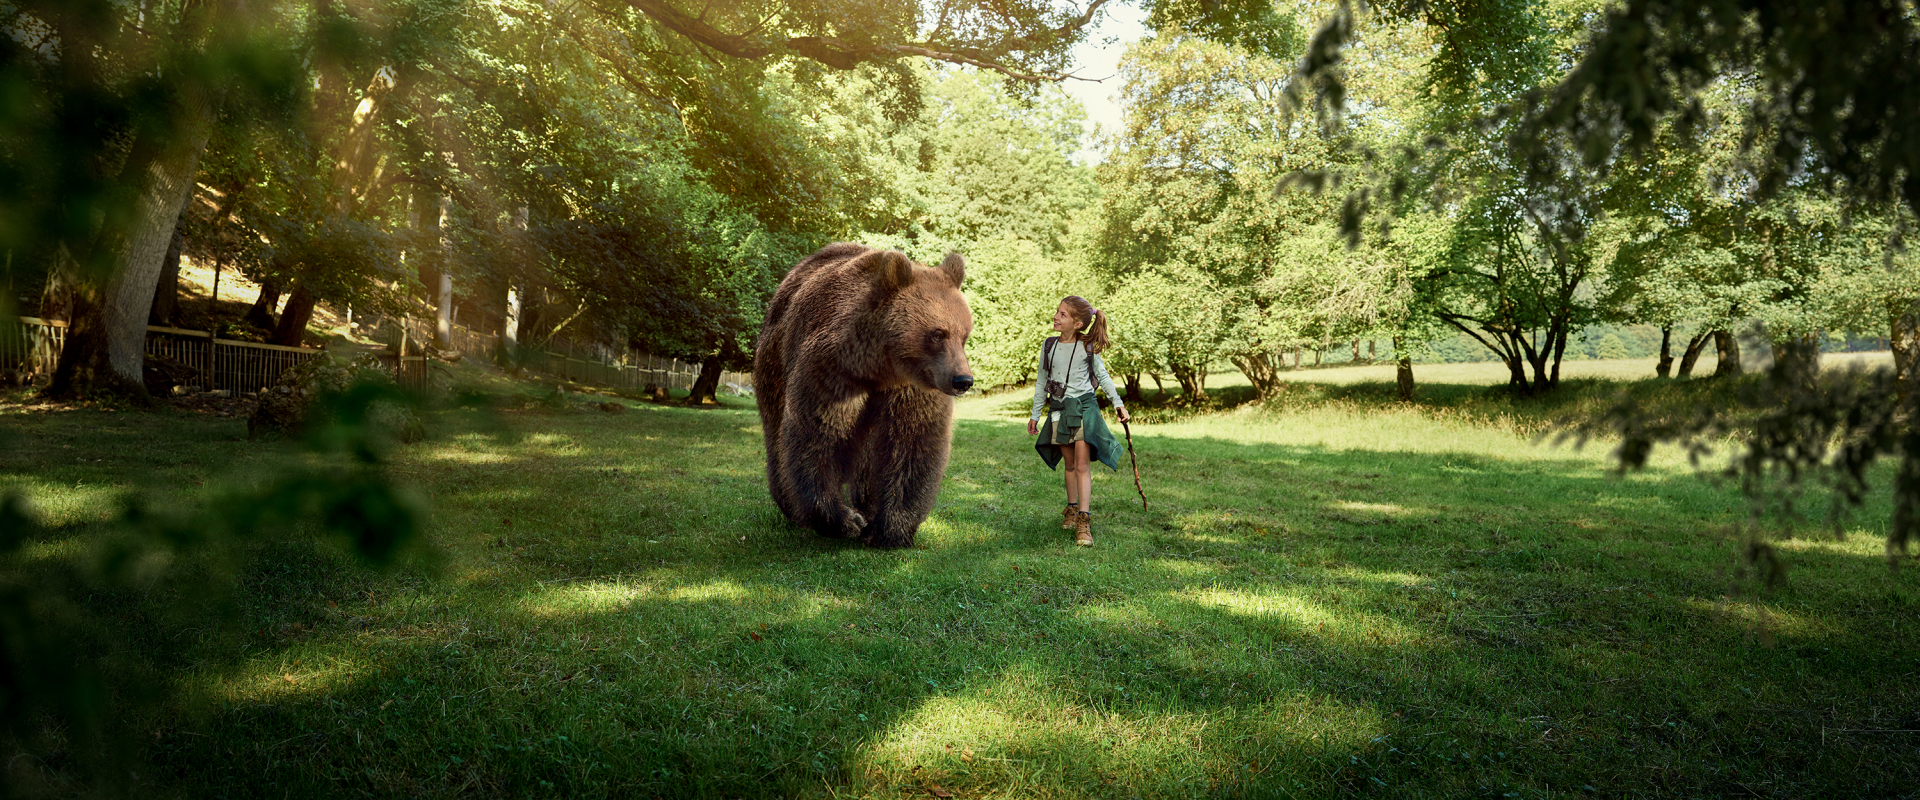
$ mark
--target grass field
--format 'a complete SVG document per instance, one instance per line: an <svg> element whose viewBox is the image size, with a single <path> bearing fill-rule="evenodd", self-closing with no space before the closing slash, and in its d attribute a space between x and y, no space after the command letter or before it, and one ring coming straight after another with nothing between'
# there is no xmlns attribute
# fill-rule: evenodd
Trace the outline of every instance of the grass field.
<svg viewBox="0 0 1920 800"><path fill-rule="evenodd" d="M1127 473L1096 476L1095 548L1076 548L1058 526L1061 491L1024 436L1026 393L963 398L941 502L910 551L877 552L786 527L768 501L751 398L704 410L620 400L626 414L533 400L536 390L465 373L499 408L435 412L429 441L400 452L392 473L430 506L432 558L382 573L293 534L247 548L231 562L235 588L216 617L177 610L212 570L185 558L152 586L77 595L88 648L121 673L157 676L167 699L125 722L137 734L140 793L185 796L696 797L1551 797L1891 797L1920 795L1919 572L1888 569L1883 549L1888 503L1872 503L1843 541L1823 535L1778 543L1791 571L1772 591L1741 575L1740 498L1668 457L1644 473L1611 478L1602 446L1579 451L1533 444L1555 415L1605 400L1616 384L1572 370L1563 396L1534 405L1506 399L1463 366L1422 368L1422 403L1391 404L1391 372L1302 371L1289 394L1263 408L1232 375L1215 375L1213 406L1142 405L1133 434L1151 510L1143 510ZM122 493L144 488L182 503L296 457L289 445L245 442L244 420L181 413L39 412L0 405L0 492L22 488L54 530L4 565L14 581L87 580L74 569ZM28 741L8 769L19 787L41 779L56 794L85 788L57 736Z"/></svg>

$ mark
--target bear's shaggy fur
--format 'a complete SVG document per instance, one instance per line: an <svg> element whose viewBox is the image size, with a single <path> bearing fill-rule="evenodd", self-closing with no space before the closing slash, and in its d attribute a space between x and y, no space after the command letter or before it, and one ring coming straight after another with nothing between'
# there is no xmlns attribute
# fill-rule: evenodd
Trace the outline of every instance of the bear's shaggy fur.
<svg viewBox="0 0 1920 800"><path fill-rule="evenodd" d="M972 387L971 369L963 347L973 327L970 311L960 292L965 260L952 253L936 268L917 264L898 251L873 249L857 244L835 242L797 264L777 287L756 346L752 380L764 431L769 489L786 519L830 537L859 537L875 548L908 547L935 502L949 456L953 399Z"/></svg>

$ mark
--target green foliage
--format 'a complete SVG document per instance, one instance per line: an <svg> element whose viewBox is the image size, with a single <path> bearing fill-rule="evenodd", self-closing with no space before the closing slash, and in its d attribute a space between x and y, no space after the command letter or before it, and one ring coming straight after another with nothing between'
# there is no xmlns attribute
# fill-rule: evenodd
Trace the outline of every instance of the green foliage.
<svg viewBox="0 0 1920 800"><path fill-rule="evenodd" d="M1123 373L1172 371L1194 392L1204 383L1204 365L1224 356L1267 358L1300 336L1272 318L1283 311L1275 286L1288 237L1310 224L1321 204L1297 194L1276 195L1271 188L1291 165L1325 157L1331 146L1309 123L1288 115L1284 93L1293 68L1284 60L1203 39L1177 28L1166 28L1130 48L1122 64L1127 115L1108 160L1098 171L1102 192L1099 214L1084 259L1103 278L1118 306L1136 310L1134 319L1117 317L1137 339L1116 362ZM1170 307L1162 305L1183 291L1190 299ZM1174 310L1190 304L1196 313L1187 316Z"/></svg>
<svg viewBox="0 0 1920 800"><path fill-rule="evenodd" d="M1731 456L1719 475L1738 484L1749 504L1747 558L1765 571L1770 584L1783 576L1783 567L1766 541L1770 516L1784 519L1790 536L1800 498L1810 485L1826 484L1832 493L1826 520L1835 536L1844 536L1846 516L1865 505L1872 493L1872 468L1882 457L1902 462L1892 485L1893 506L1886 537L1888 557L1903 553L1920 533L1920 436L1912 421L1917 394L1889 369L1841 371L1807 382L1782 360L1761 380L1745 384L1731 407L1702 406L1678 411L1648 407L1630 395L1602 413L1571 423L1561 438L1582 442L1596 435L1619 441L1613 456L1622 470L1644 469L1656 444L1673 443L1684 449L1690 462L1697 465L1732 440Z"/></svg>
<svg viewBox="0 0 1920 800"><path fill-rule="evenodd" d="M1632 357L1632 353L1617 333L1608 333L1599 342L1594 351L1595 357L1605 359L1622 359Z"/></svg>
<svg viewBox="0 0 1920 800"><path fill-rule="evenodd" d="M1279 13L1275 4L1267 2L1208 2L1204 0L1153 0L1146 4L1148 11L1147 27L1157 31L1180 30L1283 62L1297 58L1303 49L1305 33L1297 18Z"/></svg>
<svg viewBox="0 0 1920 800"><path fill-rule="evenodd" d="M308 427L301 454L273 467L233 478L234 485L185 504L133 492L120 496L116 512L90 515L97 522L47 525L15 488L0 497L0 679L0 741L14 754L55 749L70 752L82 783L131 792L120 783L142 766L138 750L151 733L142 724L148 715L179 704L178 685L154 671L151 633L120 641L104 634L100 600L149 597L146 613L206 641L223 641L255 626L230 603L249 551L268 543L331 544L371 566L390 566L416 546L427 516L414 492L395 484L388 472L392 439L386 419L395 405L413 402L387 384L363 383L320 397L322 424ZM3 779L10 794L40 791L45 772L10 770ZM86 543L73 557L52 563L33 554L75 539Z"/></svg>

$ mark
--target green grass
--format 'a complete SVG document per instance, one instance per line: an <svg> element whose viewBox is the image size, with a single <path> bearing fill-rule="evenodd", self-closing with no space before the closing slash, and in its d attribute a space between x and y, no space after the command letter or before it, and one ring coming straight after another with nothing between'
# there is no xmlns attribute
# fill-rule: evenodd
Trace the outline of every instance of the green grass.
<svg viewBox="0 0 1920 800"><path fill-rule="evenodd" d="M1602 446L1576 451L1532 444L1547 419L1609 398L1618 385L1589 378L1548 402L1516 403L1476 382L1423 385L1423 404L1392 404L1390 384L1323 380L1319 369L1268 408L1242 402L1251 390L1217 375L1210 407L1143 404L1133 433L1151 509L1143 511L1126 472L1095 477L1095 548L1078 549L1058 526L1061 491L1024 436L1025 392L962 399L943 495L912 550L881 553L786 527L765 495L757 418L747 398L700 410L626 401L627 414L557 410L534 390L492 383L519 410L438 412L429 442L404 451L393 472L431 504L439 568L373 573L296 537L259 546L237 566L236 634L204 637L159 623L161 599L128 593L92 600L99 640L163 673L176 699L138 722L150 790L187 796L637 796L991 797L1656 796L1899 796L1920 792L1916 570L1888 571L1883 551L1887 503L1870 506L1847 537L1786 540L1788 582L1768 592L1740 574L1739 498L1669 458L1624 479L1609 477ZM287 447L244 442L244 421L171 414L0 411L0 489L24 487L56 529L7 566L28 576L78 556L117 492L145 484L184 496L287 456ZM1687 392L1693 384L1647 384L1642 392Z"/></svg>

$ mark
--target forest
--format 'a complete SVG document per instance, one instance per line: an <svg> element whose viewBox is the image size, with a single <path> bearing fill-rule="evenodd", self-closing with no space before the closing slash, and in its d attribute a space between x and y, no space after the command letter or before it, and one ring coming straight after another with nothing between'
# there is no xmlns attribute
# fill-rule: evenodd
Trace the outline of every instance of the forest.
<svg viewBox="0 0 1920 800"><path fill-rule="evenodd" d="M607 353L638 352L698 362L711 377L748 363L761 312L786 266L830 240L897 247L924 261L961 251L977 266L969 289L984 387L1028 379L1024 350L1053 293L1099 297L1125 331L1111 359L1133 393L1148 375L1201 395L1208 365L1231 362L1266 396L1279 369L1367 343L1367 358L1414 361L1499 360L1519 393L1551 390L1570 343L1576 357L1658 355L1658 375L1689 376L1710 349L1721 372L1739 370L1738 335L1784 355L1885 342L1910 370L1917 275L1901 242L1912 221L1903 107L1868 66L1766 61L1798 58L1788 16L1743 33L1716 20L1738 4L1677 5L1663 45L1637 54L1607 50L1660 9L1595 2L1324 5L1149 3L1149 34L1126 47L1113 87L1124 123L1093 138L1059 81L1076 79L1065 59L1103 5L915 5L709 6L694 20L671 4L492 2L98 2L1 6L9 103L5 126L7 298L16 313L74 323L50 395L138 394L138 325L175 315L180 258L261 284L259 307L221 325L273 344L319 343L312 310L459 319L518 344L565 334ZM1912 69L1864 6L1830 36L1861 36L1897 69Z"/></svg>

